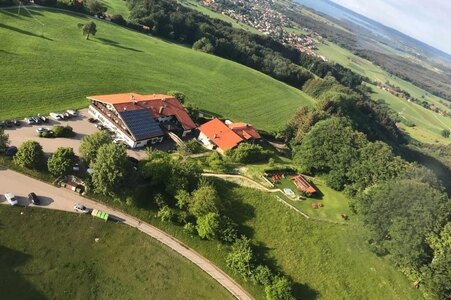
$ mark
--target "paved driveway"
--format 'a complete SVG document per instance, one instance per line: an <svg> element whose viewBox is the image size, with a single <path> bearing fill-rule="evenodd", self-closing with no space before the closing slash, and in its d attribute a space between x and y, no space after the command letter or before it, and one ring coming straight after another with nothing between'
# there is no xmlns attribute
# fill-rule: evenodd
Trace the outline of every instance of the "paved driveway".
<svg viewBox="0 0 451 300"><path fill-rule="evenodd" d="M33 140L39 142L42 146L45 153L50 154L56 151L57 147L69 147L73 148L76 155L80 155L78 151L81 139L98 131L94 124L88 122L90 116L87 109L79 110L79 116L67 120L57 121L50 119L49 123L38 125L28 125L23 121L21 127L15 127L6 129L5 131L9 136L11 143L9 144L19 147L24 142L28 140ZM76 134L76 136L72 138L40 138L35 130L40 127L46 127L50 128L56 125L66 126L67 125L71 126ZM145 151L142 149L137 150L127 150L128 155L138 159L142 159L146 157Z"/></svg>
<svg viewBox="0 0 451 300"><path fill-rule="evenodd" d="M73 212L73 205L76 203L82 203L91 209L95 208L106 212L129 226L134 227L155 239L159 241L186 258L203 270L229 291L233 295L238 299L252 299L250 295L238 284L230 277L212 263L190 248L171 236L160 230L131 216L99 203L82 197L77 194L66 189L56 187L10 170L0 168L0 203L9 205L3 195L5 192L13 192L18 198L19 204L26 206L30 205L26 195L33 190L43 201L43 205L38 207L44 208L68 211Z"/></svg>

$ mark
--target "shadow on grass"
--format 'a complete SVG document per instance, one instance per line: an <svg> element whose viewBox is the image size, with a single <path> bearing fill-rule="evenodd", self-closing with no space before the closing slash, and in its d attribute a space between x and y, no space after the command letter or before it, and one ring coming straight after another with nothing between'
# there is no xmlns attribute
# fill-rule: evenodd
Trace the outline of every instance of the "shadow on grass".
<svg viewBox="0 0 451 300"><path fill-rule="evenodd" d="M24 265L27 261L31 259L31 256L21 252L2 246L0 246L0 287L2 299L46 299L45 295L44 295L30 283L26 280L18 267Z"/></svg>
<svg viewBox="0 0 451 300"><path fill-rule="evenodd" d="M41 38L46 40L53 41L53 40L42 35L39 35L32 32L28 31L15 27L0 23L0 28L3 28L9 30L15 31L19 33L35 37Z"/></svg>
<svg viewBox="0 0 451 300"><path fill-rule="evenodd" d="M136 52L144 52L141 50L129 47L126 47L119 44L118 42L111 40L103 38L96 38L96 40L101 41L103 44L115 47L126 50L128 50Z"/></svg>

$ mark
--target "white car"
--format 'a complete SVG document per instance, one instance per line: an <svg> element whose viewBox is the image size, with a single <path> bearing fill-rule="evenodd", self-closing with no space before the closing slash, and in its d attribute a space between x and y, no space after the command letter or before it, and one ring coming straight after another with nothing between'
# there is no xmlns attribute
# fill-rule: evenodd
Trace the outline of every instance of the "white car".
<svg viewBox="0 0 451 300"><path fill-rule="evenodd" d="M117 144L125 143L125 141L123 139L119 138L115 138L113 141L113 143L119 145Z"/></svg>
<svg viewBox="0 0 451 300"><path fill-rule="evenodd" d="M78 116L77 111L73 110L67 110L67 113L72 116L77 116L77 114Z"/></svg>
<svg viewBox="0 0 451 300"><path fill-rule="evenodd" d="M75 204L73 208L76 212L83 213L85 214L90 213L90 210L82 204L78 203L76 204Z"/></svg>
<svg viewBox="0 0 451 300"><path fill-rule="evenodd" d="M55 113L50 113L50 117L55 120L58 121L63 119L64 118L61 114Z"/></svg>
<svg viewBox="0 0 451 300"><path fill-rule="evenodd" d="M13 206L18 205L18 202L15 196L13 195L15 194L10 193L6 193L5 196L6 200Z"/></svg>
<svg viewBox="0 0 451 300"><path fill-rule="evenodd" d="M41 128L37 128L36 131L38 133L46 132L50 131L50 129L45 127L39 127Z"/></svg>

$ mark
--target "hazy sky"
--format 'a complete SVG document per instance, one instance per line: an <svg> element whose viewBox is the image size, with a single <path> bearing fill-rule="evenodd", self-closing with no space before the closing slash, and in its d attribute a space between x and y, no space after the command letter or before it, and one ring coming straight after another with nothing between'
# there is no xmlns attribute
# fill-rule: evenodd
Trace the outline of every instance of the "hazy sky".
<svg viewBox="0 0 451 300"><path fill-rule="evenodd" d="M345 7L404 33L439 49L451 54L451 1L447 0L371 0L367 1L357 0L331 0Z"/></svg>

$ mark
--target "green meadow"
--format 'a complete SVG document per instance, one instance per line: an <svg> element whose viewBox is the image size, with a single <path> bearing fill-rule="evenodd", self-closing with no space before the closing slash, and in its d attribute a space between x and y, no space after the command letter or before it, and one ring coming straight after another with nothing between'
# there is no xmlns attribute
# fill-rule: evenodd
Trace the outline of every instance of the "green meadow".
<svg viewBox="0 0 451 300"><path fill-rule="evenodd" d="M412 121L417 125L415 129L410 128L406 130L413 138L423 142L434 143L451 143L449 139L443 139L440 134L441 130L448 128L451 129L451 118L441 116L414 103L410 103L405 100L394 96L387 92L380 89L375 86L371 86L375 93L371 96L374 100L383 99L402 117L404 117ZM440 103L442 99L431 94L419 88L408 82L390 74L380 68L369 61L359 57L347 50L331 43L323 43L318 45L319 50L318 53L325 56L330 60L338 63L358 73L371 79L384 83L388 81L404 90L408 91L414 98L423 99L446 111L450 109Z"/></svg>
<svg viewBox="0 0 451 300"><path fill-rule="evenodd" d="M0 205L0 286L2 299L233 299L233 297L213 279L193 264L168 248L140 232L125 225L107 222L85 215L34 208L23 208Z"/></svg>
<svg viewBox="0 0 451 300"><path fill-rule="evenodd" d="M0 10L0 34L2 41L0 48L0 63L2 67L2 84L0 84L0 119L25 117L30 114L43 113L71 108L87 107L88 103L85 97L89 95L127 92L132 91L140 93L164 93L170 90L180 90L188 96L188 103L230 119L246 121L262 129L271 131L281 128L299 106L313 104L314 100L301 91L273 79L261 73L233 62L123 28L113 24L97 21L97 35L86 40L77 27L78 23L87 22L89 18L60 11L41 9L32 9L33 18L25 15L17 16L16 10ZM46 25L41 26L34 18Z"/></svg>

